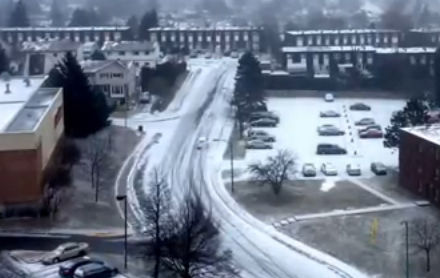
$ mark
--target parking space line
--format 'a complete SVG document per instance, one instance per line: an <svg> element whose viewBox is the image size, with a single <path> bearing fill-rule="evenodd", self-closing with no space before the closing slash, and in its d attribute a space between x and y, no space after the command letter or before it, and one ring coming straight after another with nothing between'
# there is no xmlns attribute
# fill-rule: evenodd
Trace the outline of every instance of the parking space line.
<svg viewBox="0 0 440 278"><path fill-rule="evenodd" d="M367 191L385 201L391 204L396 205L400 204L399 202L395 200L376 190L357 179L349 179L349 181L363 189Z"/></svg>

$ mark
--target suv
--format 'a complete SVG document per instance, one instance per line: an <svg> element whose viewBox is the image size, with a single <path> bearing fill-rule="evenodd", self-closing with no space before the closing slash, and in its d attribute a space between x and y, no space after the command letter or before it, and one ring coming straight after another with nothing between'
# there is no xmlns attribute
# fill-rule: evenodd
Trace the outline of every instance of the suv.
<svg viewBox="0 0 440 278"><path fill-rule="evenodd" d="M384 164L379 162L375 162L371 164L371 171L375 174L379 176L383 175L387 175L387 170Z"/></svg>
<svg viewBox="0 0 440 278"><path fill-rule="evenodd" d="M105 264L91 263L80 267L75 270L74 274L74 278L110 278L114 276L118 273L119 273L118 269L107 265Z"/></svg>
<svg viewBox="0 0 440 278"><path fill-rule="evenodd" d="M333 144L319 144L317 147L317 152L315 152L319 155L340 155L347 154L347 151L343 148L337 145Z"/></svg>

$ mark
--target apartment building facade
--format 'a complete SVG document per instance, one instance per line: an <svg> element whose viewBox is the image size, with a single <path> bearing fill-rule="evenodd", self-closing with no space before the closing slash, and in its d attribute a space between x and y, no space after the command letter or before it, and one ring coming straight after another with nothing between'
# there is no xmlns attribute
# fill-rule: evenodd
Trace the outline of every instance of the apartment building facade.
<svg viewBox="0 0 440 278"><path fill-rule="evenodd" d="M108 60L113 60L122 61L128 63L132 63L139 68L144 66L153 68L158 64L161 58L160 48L158 42L152 43L145 41L124 41L118 42L108 41L103 44L101 50L104 54Z"/></svg>

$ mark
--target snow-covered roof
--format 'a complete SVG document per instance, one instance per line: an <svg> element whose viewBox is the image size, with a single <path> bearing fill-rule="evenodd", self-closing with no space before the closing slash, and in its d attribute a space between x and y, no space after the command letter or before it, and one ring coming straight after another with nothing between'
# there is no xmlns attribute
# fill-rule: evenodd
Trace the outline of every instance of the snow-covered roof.
<svg viewBox="0 0 440 278"><path fill-rule="evenodd" d="M108 41L106 42L105 42L102 48L102 51L145 51L149 50L150 51L154 49L154 44L150 42L146 41L124 41L118 42Z"/></svg>
<svg viewBox="0 0 440 278"><path fill-rule="evenodd" d="M58 31L66 31L64 32L73 31L125 31L130 29L130 27L126 26L91 26L89 27L4 27L0 28L0 32L7 32L14 31L18 32L31 31L51 32Z"/></svg>
<svg viewBox="0 0 440 278"><path fill-rule="evenodd" d="M349 52L353 51L366 52L372 52L376 51L377 48L372 46L304 46L300 47L294 46L290 46L286 47L282 47L282 52L287 53L295 53L316 52Z"/></svg>
<svg viewBox="0 0 440 278"><path fill-rule="evenodd" d="M319 52L374 52L380 54L389 54L393 53L406 54L420 54L425 53L429 54L431 53L435 53L436 49L435 47L409 47L405 48L401 47L385 47L363 46L304 46L300 47L294 46L287 47L283 47L282 50L283 53L296 53Z"/></svg>
<svg viewBox="0 0 440 278"><path fill-rule="evenodd" d="M80 64L82 68L85 73L94 73L99 71L113 64L115 64L123 68L126 68L126 66L123 62L119 61L111 60L88 60L80 62Z"/></svg>
<svg viewBox="0 0 440 278"><path fill-rule="evenodd" d="M45 78L30 78L29 86L25 83L23 78L15 78L7 82L3 80L0 80L0 132L3 132L11 123L16 117L22 109L27 103L35 92L41 85ZM9 86L9 92L6 91Z"/></svg>
<svg viewBox="0 0 440 278"><path fill-rule="evenodd" d="M411 32L424 33L432 33L437 34L435 33L440 33L440 28L420 28L416 29L412 29L410 30Z"/></svg>
<svg viewBox="0 0 440 278"><path fill-rule="evenodd" d="M180 26L176 27L160 27L150 28L149 31L202 31L257 31L262 29L258 27L238 26L220 26L204 27L200 27L188 26L186 27Z"/></svg>
<svg viewBox="0 0 440 278"><path fill-rule="evenodd" d="M400 31L391 29L342 29L338 30L303 30L287 31L286 33L290 35L309 35L328 34L358 34L379 33L400 33Z"/></svg>
<svg viewBox="0 0 440 278"><path fill-rule="evenodd" d="M80 42L76 42L69 40L54 40L52 41L30 42L23 42L22 45L22 51L29 52L59 52L76 51L81 47L81 43Z"/></svg>
<svg viewBox="0 0 440 278"><path fill-rule="evenodd" d="M405 128L401 129L403 130L418 137L422 138L435 144L436 144L440 145L440 124L435 124L431 125L419 126L415 127Z"/></svg>

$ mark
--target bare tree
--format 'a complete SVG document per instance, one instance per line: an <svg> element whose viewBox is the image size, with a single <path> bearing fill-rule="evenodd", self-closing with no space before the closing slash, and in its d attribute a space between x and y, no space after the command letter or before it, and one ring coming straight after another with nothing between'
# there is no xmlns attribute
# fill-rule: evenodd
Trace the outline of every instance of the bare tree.
<svg viewBox="0 0 440 278"><path fill-rule="evenodd" d="M95 189L95 202L98 202L99 198L99 192L101 184L101 177L103 170L110 164L109 159L110 159L108 147L109 140L102 135L104 134L96 134L91 136L88 140L86 147L85 145L84 155L86 162L85 164L90 175L91 186Z"/></svg>
<svg viewBox="0 0 440 278"><path fill-rule="evenodd" d="M231 264L232 252L228 250L221 250L221 244L219 234L219 227L214 221L211 214L206 211L199 197L191 195L187 195L184 200L183 204L179 207L178 213L174 215L167 232L167 237L163 243L162 263L166 270L176 276L183 278L197 278L202 277L206 278L217 277L232 277L237 276L237 272L233 268Z"/></svg>
<svg viewBox="0 0 440 278"><path fill-rule="evenodd" d="M426 256L426 271L429 272L431 268L431 252L439 246L440 240L440 226L436 223L432 222L427 219L418 219L413 222L411 229L412 238L411 236L411 245L419 252L424 252Z"/></svg>
<svg viewBox="0 0 440 278"><path fill-rule="evenodd" d="M293 174L295 170L295 165L296 165L294 156L289 151L285 150L280 150L275 156L271 156L267 158L266 162L263 163L261 162L250 164L248 168L252 175L254 180L258 183L262 185L269 184L272 188L275 195L279 195L285 182L289 179L289 176Z"/></svg>
<svg viewBox="0 0 440 278"><path fill-rule="evenodd" d="M161 261L163 250L163 244L166 230L168 229L170 220L169 216L170 210L169 202L170 198L167 184L163 178L160 171L158 169L154 169L151 177L149 197L143 208L147 222L146 234L149 239L145 254L148 258L152 258L154 262L153 278L159 277L161 266Z"/></svg>

